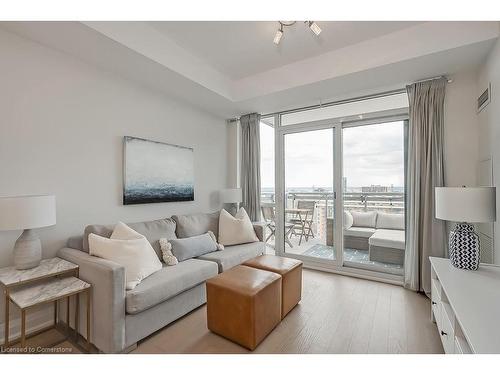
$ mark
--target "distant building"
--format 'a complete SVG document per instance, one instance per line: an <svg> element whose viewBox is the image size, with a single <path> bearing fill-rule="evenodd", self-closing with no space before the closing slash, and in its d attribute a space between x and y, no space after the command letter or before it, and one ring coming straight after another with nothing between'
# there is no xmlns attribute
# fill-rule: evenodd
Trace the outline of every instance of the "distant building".
<svg viewBox="0 0 500 375"><path fill-rule="evenodd" d="M372 185L370 186L364 186L361 188L361 192L364 193L384 193L392 191L391 187L379 185Z"/></svg>

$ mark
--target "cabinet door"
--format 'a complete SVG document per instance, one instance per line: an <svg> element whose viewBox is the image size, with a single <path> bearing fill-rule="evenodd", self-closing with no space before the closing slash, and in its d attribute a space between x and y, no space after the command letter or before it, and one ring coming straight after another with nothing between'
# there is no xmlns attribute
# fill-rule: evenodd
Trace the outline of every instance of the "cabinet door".
<svg viewBox="0 0 500 375"><path fill-rule="evenodd" d="M441 329L441 295L440 291L441 287L438 280L432 278L431 283L431 300L432 312L434 316L434 318L439 329Z"/></svg>
<svg viewBox="0 0 500 375"><path fill-rule="evenodd" d="M453 354L455 351L455 338L453 325L450 320L443 306L441 306L441 327L439 331L444 350L446 354Z"/></svg>

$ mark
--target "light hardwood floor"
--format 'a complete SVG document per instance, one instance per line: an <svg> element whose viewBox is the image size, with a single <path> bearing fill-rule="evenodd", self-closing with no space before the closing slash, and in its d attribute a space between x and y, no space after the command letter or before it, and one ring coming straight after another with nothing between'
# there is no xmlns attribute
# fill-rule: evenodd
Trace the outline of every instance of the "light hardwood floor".
<svg viewBox="0 0 500 375"><path fill-rule="evenodd" d="M444 353L436 327L430 320L430 301L424 296L392 285L322 272L309 270L304 270L303 281L303 299L258 347L253 353ZM132 353L249 353L249 351L209 331L206 326L206 308L203 306L169 326L139 343L138 348Z"/></svg>
<svg viewBox="0 0 500 375"><path fill-rule="evenodd" d="M424 296L393 285L311 270L304 270L303 279L303 297L301 302L270 334L253 353L444 353L436 327L430 320L430 301ZM251 353L244 348L210 332L206 325L206 307L203 306L140 342L132 353ZM57 346L68 348L75 354L79 350L67 341ZM42 336L34 339L39 344L44 341ZM55 335L49 331L43 335Z"/></svg>

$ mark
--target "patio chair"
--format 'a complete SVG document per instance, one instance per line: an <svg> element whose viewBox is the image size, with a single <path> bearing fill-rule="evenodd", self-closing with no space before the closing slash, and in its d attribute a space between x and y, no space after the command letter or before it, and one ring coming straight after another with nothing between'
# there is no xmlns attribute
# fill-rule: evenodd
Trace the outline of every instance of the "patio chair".
<svg viewBox="0 0 500 375"><path fill-rule="evenodd" d="M266 224L266 226L270 232L264 242L267 243L275 234L276 229L275 218L275 207L271 206L261 206L262 216ZM292 249L293 246L289 238L292 231L295 225L290 223L285 223L285 241Z"/></svg>
<svg viewBox="0 0 500 375"><path fill-rule="evenodd" d="M299 246L304 236L306 242L310 239L308 237L315 238L315 235L313 229L314 218L316 205L317 201L303 200L299 200L297 203L297 209L305 209L309 210L307 217L301 217L298 215L296 215L289 220L294 226L292 234L296 236L300 236Z"/></svg>

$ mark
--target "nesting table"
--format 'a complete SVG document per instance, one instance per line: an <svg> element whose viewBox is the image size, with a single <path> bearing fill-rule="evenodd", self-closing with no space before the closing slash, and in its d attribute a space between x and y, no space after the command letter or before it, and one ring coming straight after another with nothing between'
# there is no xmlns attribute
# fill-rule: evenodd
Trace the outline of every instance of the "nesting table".
<svg viewBox="0 0 500 375"><path fill-rule="evenodd" d="M42 260L39 266L26 270L17 270L13 267L0 268L0 285L4 287L5 301L5 332L4 347L9 347L10 302L21 310L21 348L26 346L26 314L29 309L39 305L53 303L54 309L54 323L53 327L57 327L58 319L58 301L66 299L66 326L68 331L70 323L70 297L75 296L75 332L78 336L79 310L79 295L86 292L87 310L87 345L90 349L90 315L91 285L79 279L79 266L57 257L49 259Z"/></svg>

